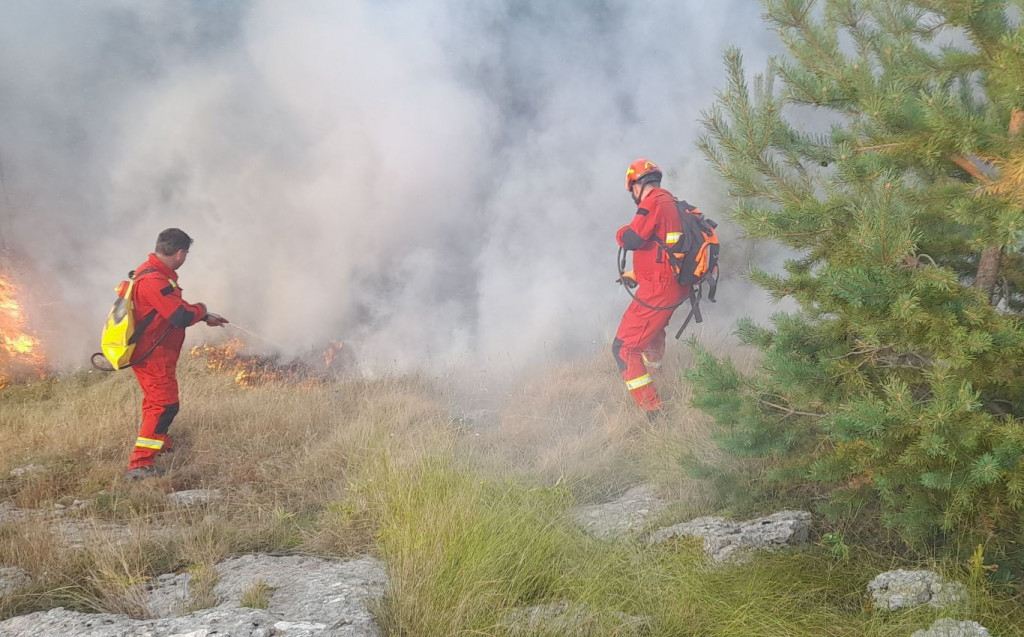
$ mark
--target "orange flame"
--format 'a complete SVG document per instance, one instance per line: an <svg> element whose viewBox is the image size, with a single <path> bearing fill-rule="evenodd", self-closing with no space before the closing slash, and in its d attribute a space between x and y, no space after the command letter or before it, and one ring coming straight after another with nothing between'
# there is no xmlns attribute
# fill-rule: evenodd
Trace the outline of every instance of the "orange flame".
<svg viewBox="0 0 1024 637"><path fill-rule="evenodd" d="M285 363L280 362L276 357L271 357L241 353L246 343L237 338L233 338L219 345L202 344L191 348L190 355L194 357L203 357L209 370L231 373L237 385L247 388L256 388L274 382L310 382L315 383L326 380L334 375L338 355L342 350L343 344L339 341L331 341L321 355L303 360L298 359Z"/></svg>
<svg viewBox="0 0 1024 637"><path fill-rule="evenodd" d="M26 332L27 317L18 296L20 291L9 279L0 276L0 388L4 387L23 376L42 375L45 362L38 339Z"/></svg>
<svg viewBox="0 0 1024 637"><path fill-rule="evenodd" d="M334 363L335 359L344 346L344 343L340 341L331 339L324 353L324 362L325 368L330 369Z"/></svg>
<svg viewBox="0 0 1024 637"><path fill-rule="evenodd" d="M256 356L239 354L245 344L239 339L233 338L218 346L206 344L195 346L190 351L191 356L204 356L208 368L214 371L227 371L234 374L234 381L241 386L251 388L269 381L275 380L276 376L270 368L270 360Z"/></svg>

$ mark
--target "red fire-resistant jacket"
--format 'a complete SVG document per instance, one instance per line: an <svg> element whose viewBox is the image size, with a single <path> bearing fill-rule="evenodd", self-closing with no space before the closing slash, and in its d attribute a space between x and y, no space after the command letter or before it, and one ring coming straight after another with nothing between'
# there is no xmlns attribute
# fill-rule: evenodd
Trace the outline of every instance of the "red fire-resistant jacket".
<svg viewBox="0 0 1024 637"><path fill-rule="evenodd" d="M136 281L134 287L134 316L136 333L141 332L141 337L137 340L133 356L133 361L146 354L157 340L167 332L147 361L151 359L173 367L177 360L185 335L185 328L199 322L208 312L203 304L188 304L182 297L182 293L177 283L177 273L162 263L154 254L150 254L148 260L136 268Z"/></svg>
<svg viewBox="0 0 1024 637"><path fill-rule="evenodd" d="M668 258L654 239L658 240L667 245L672 245L680 239L682 230L681 221L676 205L676 200L668 191L661 188L654 188L648 192L641 202L631 223L619 229L615 237L619 246L633 251L633 268L637 278L649 281L662 281L675 280Z"/></svg>

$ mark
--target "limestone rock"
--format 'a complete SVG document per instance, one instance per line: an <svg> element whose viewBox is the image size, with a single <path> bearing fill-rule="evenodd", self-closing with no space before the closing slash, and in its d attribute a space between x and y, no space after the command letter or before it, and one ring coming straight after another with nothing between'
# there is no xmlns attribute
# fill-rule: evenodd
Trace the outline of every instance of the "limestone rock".
<svg viewBox="0 0 1024 637"><path fill-rule="evenodd" d="M29 476L33 474L41 472L46 469L42 465L30 464L25 466L12 469L9 474L12 478L21 478Z"/></svg>
<svg viewBox="0 0 1024 637"><path fill-rule="evenodd" d="M190 586L192 575L184 572L184 574L163 574L148 583L145 597L147 610L152 618L168 618L184 615L191 601Z"/></svg>
<svg viewBox="0 0 1024 637"><path fill-rule="evenodd" d="M713 561L719 563L739 558L748 551L775 549L807 543L811 519L810 513L802 511L782 511L770 515L738 523L715 517L704 517L656 531L649 538L650 543L660 543L675 537L693 537L702 539L705 551Z"/></svg>
<svg viewBox="0 0 1024 637"><path fill-rule="evenodd" d="M578 523L589 533L599 539L611 539L640 531L651 517L661 512L668 504L658 498L654 485L644 484L632 488L616 499L607 503L582 507L575 512L574 516Z"/></svg>
<svg viewBox="0 0 1024 637"><path fill-rule="evenodd" d="M0 567L0 598L9 595L19 589L31 583L31 577L23 570L16 567Z"/></svg>
<svg viewBox="0 0 1024 637"><path fill-rule="evenodd" d="M883 573L877 576L867 586L875 607L888 610L898 610L925 604L940 608L967 600L965 586L957 582L947 582L934 572L922 570L910 571L902 569Z"/></svg>
<svg viewBox="0 0 1024 637"><path fill-rule="evenodd" d="M0 502L0 523L16 521L23 519L25 515L24 511L18 508L13 504L9 502Z"/></svg>
<svg viewBox="0 0 1024 637"><path fill-rule="evenodd" d="M991 633L987 629L976 622L972 621L959 621L949 618L943 618L935 621L927 630L922 629L914 632L911 637L991 637Z"/></svg>
<svg viewBox="0 0 1024 637"><path fill-rule="evenodd" d="M220 637L269 637L274 634L273 629L275 618L266 611L250 609L209 609L183 617L157 620L134 620L122 615L80 613L59 608L8 619L0 624L0 635L7 637L67 637L73 635L77 637L154 637L168 635L180 637L206 637L211 634ZM292 637L307 637L301 633L283 633Z"/></svg>
<svg viewBox="0 0 1024 637"><path fill-rule="evenodd" d="M386 573L381 561L368 557L346 562L298 556L278 557L263 555L250 555L227 560L217 565L218 582L213 589L219 604L215 607L187 614L189 575L164 575L151 582L147 607L156 619L138 620L119 615L80 613L59 609L13 618L0 623L0 635L7 637L66 637L70 635L96 637L153 637L167 635L179 637L315 637L378 637L380 633L369 606L381 598L386 584ZM263 581L272 588L268 608L264 610L240 607L242 595L257 581Z"/></svg>
<svg viewBox="0 0 1024 637"><path fill-rule="evenodd" d="M247 555L222 562L216 567L220 580L214 589L215 595L230 605L238 605L244 592L257 580L262 580L274 589L268 610L286 621L323 623L331 627L344 626L354 632L337 634L377 634L368 632L372 627L375 632L375 619L367 607L367 602L382 596L387 579L383 564L378 560L368 557L345 562L298 556L276 557L261 555Z"/></svg>
<svg viewBox="0 0 1024 637"><path fill-rule="evenodd" d="M171 504L183 507L188 507L206 505L214 502L220 499L221 495L220 491L213 489L196 489L173 492L167 495L167 498Z"/></svg>

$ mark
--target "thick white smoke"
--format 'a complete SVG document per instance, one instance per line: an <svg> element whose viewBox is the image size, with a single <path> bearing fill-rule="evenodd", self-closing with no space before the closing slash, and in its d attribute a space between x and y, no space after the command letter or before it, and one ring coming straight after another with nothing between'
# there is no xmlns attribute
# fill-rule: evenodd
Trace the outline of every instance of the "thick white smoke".
<svg viewBox="0 0 1024 637"><path fill-rule="evenodd" d="M614 284L614 230L631 218L632 206L622 182L625 166L637 156L650 157L667 169L666 187L715 215L705 202L722 202L720 191L694 147L698 115L724 81L720 51L728 44L741 44L752 68L760 68L771 42L754 0L567 3L371 0L227 3L222 2L5 2L0 27L0 151L7 201L0 197L0 230L9 249L55 301L40 310L55 353L70 361L85 360L111 300L110 288L146 256L159 230L176 225L197 239L181 277L185 295L297 352L335 337L353 342L371 365L408 368L479 359L489 365L518 365L606 348L628 298ZM711 319L745 314L745 299L723 293Z"/></svg>

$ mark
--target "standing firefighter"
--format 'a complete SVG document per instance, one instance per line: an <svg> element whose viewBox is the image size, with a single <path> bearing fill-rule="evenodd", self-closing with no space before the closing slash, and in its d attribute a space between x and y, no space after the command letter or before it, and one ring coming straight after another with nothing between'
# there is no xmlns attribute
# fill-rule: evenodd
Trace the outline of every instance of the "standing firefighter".
<svg viewBox="0 0 1024 637"><path fill-rule="evenodd" d="M134 271L133 312L136 342L131 366L143 392L142 422L125 477L133 480L156 476L161 474L153 465L155 457L162 451L169 451L171 444L167 432L179 409L178 386L176 378L176 366L185 335L185 328L203 320L209 326L223 326L228 320L208 312L203 303L189 304L183 300L176 270L185 262L192 240L185 232L175 227L159 233L154 252Z"/></svg>
<svg viewBox="0 0 1024 637"><path fill-rule="evenodd" d="M638 208L631 223L619 229L616 236L619 247L633 251L633 271L623 275L621 282L631 287L637 286L636 295L624 314L613 342L612 351L629 391L640 408L653 420L660 412L662 404L649 372L660 367L665 349L665 330L676 308L690 295L691 286L680 283L664 248L672 246L680 241L683 229L676 198L661 186L662 172L652 161L638 159L629 166L626 175L626 186Z"/></svg>

